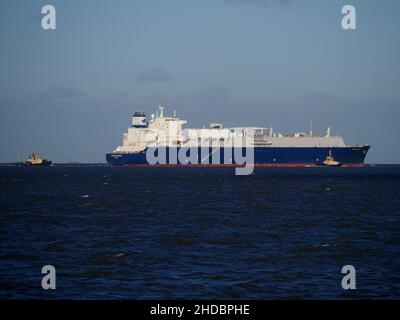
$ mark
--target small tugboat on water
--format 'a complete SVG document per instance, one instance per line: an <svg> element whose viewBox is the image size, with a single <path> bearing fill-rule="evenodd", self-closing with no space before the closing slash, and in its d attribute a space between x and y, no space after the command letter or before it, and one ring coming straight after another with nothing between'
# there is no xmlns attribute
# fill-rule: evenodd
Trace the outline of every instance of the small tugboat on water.
<svg viewBox="0 0 400 320"><path fill-rule="evenodd" d="M329 153L325 160L321 163L320 163L316 165L323 166L328 166L341 167L343 165L342 163L335 160L332 154L331 150L329 150Z"/></svg>
<svg viewBox="0 0 400 320"><path fill-rule="evenodd" d="M19 165L26 166L50 166L52 163L52 161L46 159L42 159L40 154L38 153L31 153L28 158L23 162L18 163Z"/></svg>

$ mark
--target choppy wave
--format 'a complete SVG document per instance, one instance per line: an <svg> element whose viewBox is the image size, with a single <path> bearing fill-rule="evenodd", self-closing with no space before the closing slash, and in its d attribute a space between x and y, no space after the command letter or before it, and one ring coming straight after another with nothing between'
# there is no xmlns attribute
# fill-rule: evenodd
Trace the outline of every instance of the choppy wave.
<svg viewBox="0 0 400 320"><path fill-rule="evenodd" d="M234 176L234 168L116 168L104 166L54 166L44 168L0 167L0 298L49 298L41 288L41 266L51 264L57 268L57 288L50 298L119 298L160 299L171 298L236 299L380 298L400 298L399 258L400 238L400 166L379 166L358 168L256 168L253 176ZM357 283L361 290L345 293L340 286L342 265L353 264L358 272Z"/></svg>

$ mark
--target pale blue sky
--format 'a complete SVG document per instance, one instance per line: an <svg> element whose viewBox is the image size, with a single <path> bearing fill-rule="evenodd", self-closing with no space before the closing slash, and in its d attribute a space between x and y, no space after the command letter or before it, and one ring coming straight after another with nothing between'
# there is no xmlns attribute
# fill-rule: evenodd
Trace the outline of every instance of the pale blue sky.
<svg viewBox="0 0 400 320"><path fill-rule="evenodd" d="M348 143L368 143L373 145L366 161L376 163L400 163L400 145L398 135L400 108L399 81L400 71L399 17L400 2L395 0L285 0L200 0L149 0L123 1L99 0L69 1L1 0L0 5L0 39L1 43L0 76L0 161L15 161L26 156L35 146L47 156L57 161L104 161L104 154L120 143L122 134L129 125L131 114L140 106L148 115L162 102L170 112L175 109L195 127L212 120L233 125L249 125L266 126L270 119L276 130L286 132L306 130L312 118L316 131L323 131L328 126L342 134ZM57 28L54 32L41 30L41 7L46 4L55 5L57 12ZM341 27L341 9L344 4L353 4L357 10L357 31L344 31Z"/></svg>

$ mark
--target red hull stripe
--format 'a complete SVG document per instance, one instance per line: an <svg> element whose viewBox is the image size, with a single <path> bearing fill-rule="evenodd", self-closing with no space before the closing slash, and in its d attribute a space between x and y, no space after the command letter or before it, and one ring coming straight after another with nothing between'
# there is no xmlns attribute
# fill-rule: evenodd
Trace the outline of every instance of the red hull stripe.
<svg viewBox="0 0 400 320"><path fill-rule="evenodd" d="M150 167L148 166L157 167L242 167L245 165L231 164L157 164L153 165L149 164L125 164L122 166L127 166ZM322 167L319 165L312 164L294 163L289 163L285 164L283 163L281 164L254 164L253 167ZM360 163L345 163L342 167L361 167L366 166L366 164ZM248 167L252 165L247 164Z"/></svg>

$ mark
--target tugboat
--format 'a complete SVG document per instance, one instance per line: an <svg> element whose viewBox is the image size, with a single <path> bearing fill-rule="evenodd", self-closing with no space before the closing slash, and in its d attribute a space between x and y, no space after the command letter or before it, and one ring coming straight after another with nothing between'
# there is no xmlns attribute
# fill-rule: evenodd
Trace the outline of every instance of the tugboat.
<svg viewBox="0 0 400 320"><path fill-rule="evenodd" d="M33 153L29 155L29 157L23 162L19 163L20 165L25 166L50 166L52 163L52 161L46 159L42 159L40 154L38 153Z"/></svg>
<svg viewBox="0 0 400 320"><path fill-rule="evenodd" d="M335 160L332 154L331 150L329 150L329 153L325 160L325 161L321 162L323 163L318 165L325 166L330 166L339 167L343 165L342 163Z"/></svg>

